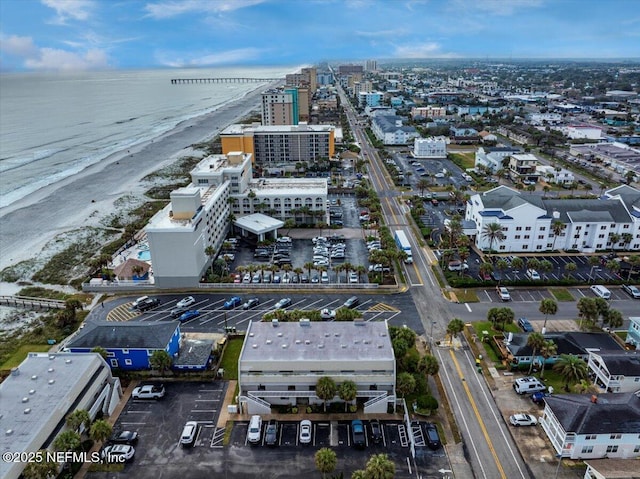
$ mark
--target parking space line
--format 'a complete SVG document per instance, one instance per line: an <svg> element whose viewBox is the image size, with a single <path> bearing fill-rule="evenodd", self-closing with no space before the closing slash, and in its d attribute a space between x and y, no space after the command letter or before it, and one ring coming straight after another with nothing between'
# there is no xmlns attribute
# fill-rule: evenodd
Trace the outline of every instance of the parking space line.
<svg viewBox="0 0 640 479"><path fill-rule="evenodd" d="M201 410L193 409L189 412L194 413L214 413L218 411L217 409L205 410Z"/></svg>
<svg viewBox="0 0 640 479"><path fill-rule="evenodd" d="M408 447L409 442L408 439L406 428L405 424L399 424L397 425L401 446L404 447Z"/></svg>

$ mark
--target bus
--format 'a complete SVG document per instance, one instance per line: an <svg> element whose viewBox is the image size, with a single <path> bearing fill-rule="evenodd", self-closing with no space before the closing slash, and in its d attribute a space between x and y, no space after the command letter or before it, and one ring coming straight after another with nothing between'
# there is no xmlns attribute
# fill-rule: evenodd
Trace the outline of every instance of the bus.
<svg viewBox="0 0 640 479"><path fill-rule="evenodd" d="M400 250L404 251L408 255L404 262L407 264L413 263L411 246L405 233L401 230L396 230L394 236L397 245Z"/></svg>

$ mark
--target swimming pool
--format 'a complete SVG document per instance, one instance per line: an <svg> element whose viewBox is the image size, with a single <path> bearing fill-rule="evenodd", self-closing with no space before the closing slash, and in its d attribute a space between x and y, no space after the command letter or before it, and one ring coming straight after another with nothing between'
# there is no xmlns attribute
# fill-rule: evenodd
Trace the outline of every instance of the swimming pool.
<svg viewBox="0 0 640 479"><path fill-rule="evenodd" d="M144 250L146 251L139 251L137 257L138 255L138 259L145 261L147 261L151 260L151 255L149 250Z"/></svg>

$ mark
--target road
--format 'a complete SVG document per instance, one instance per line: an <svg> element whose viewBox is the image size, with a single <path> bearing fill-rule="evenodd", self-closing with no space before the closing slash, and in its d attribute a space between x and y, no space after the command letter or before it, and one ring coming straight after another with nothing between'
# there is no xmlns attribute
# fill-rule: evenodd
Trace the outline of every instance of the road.
<svg viewBox="0 0 640 479"><path fill-rule="evenodd" d="M475 359L471 357L467 346L457 350L437 349L435 353L440 363L440 373L457 423L463 437L470 470L452 458L452 464L456 464L455 478L472 477L488 479L506 478L514 479L531 477L511 437L506 431L506 427L485 382L475 369ZM432 275L430 264L435 261L433 253L416 242L407 219L408 207L400 201L402 197L395 189L377 153L370 145L368 139L356 120L356 113L340 88L341 101L346 110L355 138L362 147L364 159L368 160L369 178L381 201L383 217L391 230L401 229L406 232L412 245L414 264L403 266L403 272L427 335L436 338L444 337L447 325L454 316L451 311ZM456 445L447 448L450 454L459 455L455 450Z"/></svg>

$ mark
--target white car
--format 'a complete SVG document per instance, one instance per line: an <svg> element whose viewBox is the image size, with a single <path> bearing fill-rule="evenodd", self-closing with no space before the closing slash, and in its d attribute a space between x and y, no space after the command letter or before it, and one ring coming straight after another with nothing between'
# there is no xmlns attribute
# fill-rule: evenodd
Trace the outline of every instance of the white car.
<svg viewBox="0 0 640 479"><path fill-rule="evenodd" d="M180 443L183 447L190 446L194 443L197 434L198 426L197 422L193 421L188 421L185 425L181 434Z"/></svg>
<svg viewBox="0 0 640 479"><path fill-rule="evenodd" d="M433 176L436 178L444 178L445 176L445 174L443 173L437 173Z"/></svg>
<svg viewBox="0 0 640 479"><path fill-rule="evenodd" d="M390 272L390 268L388 267L383 266L382 264L378 263L379 264L371 265L369 267L369 272Z"/></svg>
<svg viewBox="0 0 640 479"><path fill-rule="evenodd" d="M121 444L107 445L102 451L101 458L106 462L111 462L118 463L125 462L129 461L133 459L135 453L135 449L131 445Z"/></svg>
<svg viewBox="0 0 640 479"><path fill-rule="evenodd" d="M300 423L299 442L302 444L309 444L311 441L311 432L312 424L310 420L302 420Z"/></svg>
<svg viewBox="0 0 640 479"><path fill-rule="evenodd" d="M497 287L497 291L502 301L510 301L511 299L510 293L506 287Z"/></svg>
<svg viewBox="0 0 640 479"><path fill-rule="evenodd" d="M521 414L515 414L510 416L509 420L512 425L517 427L522 426L533 426L538 424L537 419L533 416L529 414L519 413Z"/></svg>
<svg viewBox="0 0 640 479"><path fill-rule="evenodd" d="M539 280L541 279L539 273L534 269L528 269L526 273L527 277L532 280Z"/></svg>
<svg viewBox="0 0 640 479"><path fill-rule="evenodd" d="M194 298L192 296L188 296L179 301L176 305L176 307L181 308L186 308L192 305L196 302Z"/></svg>
<svg viewBox="0 0 640 479"><path fill-rule="evenodd" d="M132 399L159 399L163 398L165 394L165 390L164 385L145 385L134 388L132 395Z"/></svg>
<svg viewBox="0 0 640 479"><path fill-rule="evenodd" d="M352 272L349 275L349 283L359 283L358 273Z"/></svg>
<svg viewBox="0 0 640 479"><path fill-rule="evenodd" d="M336 315L336 311L331 309L325 308L320 311L320 313L321 319L326 320L330 320L335 319Z"/></svg>

